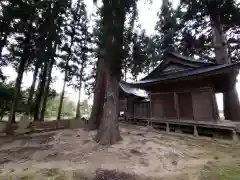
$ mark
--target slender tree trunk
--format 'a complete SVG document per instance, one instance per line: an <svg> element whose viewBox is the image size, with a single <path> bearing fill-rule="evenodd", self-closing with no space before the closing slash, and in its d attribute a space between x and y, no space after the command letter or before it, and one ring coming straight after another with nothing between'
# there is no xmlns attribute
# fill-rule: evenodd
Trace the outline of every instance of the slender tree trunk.
<svg viewBox="0 0 240 180"><path fill-rule="evenodd" d="M82 77L83 67L81 67L80 73L79 86L79 90L77 91L79 91L78 95L78 99L76 113L76 119L79 118L80 118L80 106L81 96L82 82Z"/></svg>
<svg viewBox="0 0 240 180"><path fill-rule="evenodd" d="M78 99L76 111L76 119L80 118L80 112L81 114L80 109L81 93L81 88L79 88L78 93Z"/></svg>
<svg viewBox="0 0 240 180"><path fill-rule="evenodd" d="M213 43L217 62L221 64L227 64L231 63L230 59L228 55L227 45L222 25L221 26L220 18L217 14L213 13L211 14L210 15L211 23L213 35ZM231 83L231 85L226 92L223 92L223 96L224 112L225 119L230 120L240 121L240 105L237 91L236 90L236 79L237 73L233 73L235 74L231 78L230 76L230 81L234 81L234 84Z"/></svg>
<svg viewBox="0 0 240 180"><path fill-rule="evenodd" d="M104 61L101 57L98 61L97 68L96 83L94 95L93 104L89 121L89 129L92 130L98 129L99 127L102 116L103 106L104 102L105 86L105 72Z"/></svg>
<svg viewBox="0 0 240 180"><path fill-rule="evenodd" d="M46 76L47 72L48 62L45 62L43 67L42 68L41 74L40 77L38 86L38 90L36 96L34 111L34 121L39 121L42 119L39 119L39 112L42 98L45 85L46 81Z"/></svg>
<svg viewBox="0 0 240 180"><path fill-rule="evenodd" d="M124 69L124 80L126 83L127 79L127 66L125 66Z"/></svg>
<svg viewBox="0 0 240 180"><path fill-rule="evenodd" d="M52 78L51 79L52 70L54 62L54 58L52 57L50 62L49 63L47 70L47 83L45 84L43 98L40 115L40 120L43 121L44 121L44 117L46 108L47 101L49 90L50 85Z"/></svg>
<svg viewBox="0 0 240 180"><path fill-rule="evenodd" d="M121 140L121 138L119 130L118 120L119 108L118 109L119 103L119 84L118 77L114 76L111 76L110 72L108 70L106 73L106 85L105 100L103 114L100 126L96 137L96 141L100 143L98 144L104 145L108 145L113 144L117 141Z"/></svg>
<svg viewBox="0 0 240 180"><path fill-rule="evenodd" d="M9 124L15 122L15 114L16 110L19 100L20 93L21 89L21 85L26 62L27 62L27 56L29 51L29 47L28 47L30 39L30 38L29 34L24 41L24 45L25 45L22 55L20 63L18 69L18 73L15 86L14 99L10 113L9 120Z"/></svg>
<svg viewBox="0 0 240 180"><path fill-rule="evenodd" d="M39 60L36 60L35 67L33 75L33 80L30 88L28 100L27 104L28 106L28 110L27 114L32 113L31 110L32 112L32 105L33 105L32 101L35 89L37 78L39 67L40 63Z"/></svg>
<svg viewBox="0 0 240 180"><path fill-rule="evenodd" d="M24 70L25 66L25 62L27 61L23 60L20 63L18 70L18 73L15 86L14 99L10 113L9 120L10 125L11 123L15 122L15 114L19 99L20 92L21 90L21 86Z"/></svg>
<svg viewBox="0 0 240 180"><path fill-rule="evenodd" d="M57 120L60 120L61 116L63 101L65 92L65 88L67 79L68 72L67 68L68 66L69 60L67 60L66 65L66 67L64 77L64 81L62 91L60 97L59 107L58 110Z"/></svg>

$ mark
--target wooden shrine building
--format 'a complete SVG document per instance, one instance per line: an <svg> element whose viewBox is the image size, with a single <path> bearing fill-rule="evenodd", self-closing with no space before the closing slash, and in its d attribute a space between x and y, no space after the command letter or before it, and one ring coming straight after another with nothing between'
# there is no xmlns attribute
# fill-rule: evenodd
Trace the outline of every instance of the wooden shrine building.
<svg viewBox="0 0 240 180"><path fill-rule="evenodd" d="M137 88L134 87L124 82L120 82L119 84L120 88L119 97L120 95L120 113L124 113L125 118L129 119L142 118L150 118L150 101L148 93L144 90Z"/></svg>
<svg viewBox="0 0 240 180"><path fill-rule="evenodd" d="M148 118L155 121L168 120L181 121L216 122L219 120L219 113L215 96L215 93L221 93L226 91L234 85L231 81L232 77L237 75L238 64L226 64L222 65L210 62L201 61L188 58L176 53L169 53L159 66L153 70L150 74L138 82L132 83L121 82L120 85L121 90L120 93L120 99L121 103L126 105L120 105L123 111L127 112L129 118L137 118L141 119ZM139 89L146 90L141 94Z"/></svg>

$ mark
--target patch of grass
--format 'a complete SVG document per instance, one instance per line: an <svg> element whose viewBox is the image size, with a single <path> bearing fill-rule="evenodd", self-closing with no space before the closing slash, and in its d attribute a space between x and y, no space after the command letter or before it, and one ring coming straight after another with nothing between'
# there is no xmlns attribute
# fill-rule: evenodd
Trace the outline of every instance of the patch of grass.
<svg viewBox="0 0 240 180"><path fill-rule="evenodd" d="M77 172L66 172L62 170L55 168L51 169L43 169L33 172L29 171L27 172L25 171L21 173L12 173L1 175L0 173L0 180L46 180L44 179L49 180L88 180L88 178L80 172L76 171Z"/></svg>
<svg viewBox="0 0 240 180"><path fill-rule="evenodd" d="M206 165L201 173L201 175L200 180L240 180L240 162L237 163L229 165L219 165L212 163L208 163L208 165Z"/></svg>

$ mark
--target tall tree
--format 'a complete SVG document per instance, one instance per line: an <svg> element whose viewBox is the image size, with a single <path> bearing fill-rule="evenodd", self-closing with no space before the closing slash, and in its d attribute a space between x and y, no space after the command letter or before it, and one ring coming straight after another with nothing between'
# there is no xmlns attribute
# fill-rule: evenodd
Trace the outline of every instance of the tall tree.
<svg viewBox="0 0 240 180"><path fill-rule="evenodd" d="M100 53L101 48L102 50L103 45L102 40L103 42L103 7L102 7L98 9L96 14L95 25L93 29L93 42L95 46L95 48L93 52L93 58L97 59L96 60L96 63L95 70L91 78L93 78L96 80L92 84L94 95L93 100L93 104L89 120L89 129L93 130L99 128L102 116L104 100L105 90L105 68L103 56Z"/></svg>
<svg viewBox="0 0 240 180"><path fill-rule="evenodd" d="M126 13L136 2L132 1L123 0L115 1L103 0L103 18L102 22L103 26L103 34L101 43L100 56L102 56L104 60L105 70L105 80L106 84L105 93L105 100L103 108L102 118L100 126L98 132L96 136L96 141L102 144L112 144L121 139L118 125L119 101L119 82L121 74L122 55L123 41L123 37L124 25Z"/></svg>
<svg viewBox="0 0 240 180"><path fill-rule="evenodd" d="M56 55L56 47L61 41L61 29L63 22L63 16L66 12L66 10L69 5L69 0L63 0L59 1L44 1L43 11L41 17L39 21L39 26L38 30L39 34L38 42L39 46L38 49L42 52L38 57L41 63L41 70L39 78L38 90L36 96L36 101L34 109L34 121L43 120L44 111L45 111L47 92L49 89L51 78L51 73L53 66L54 62L54 58ZM41 109L41 116L39 113Z"/></svg>
<svg viewBox="0 0 240 180"><path fill-rule="evenodd" d="M61 112L64 95L65 87L67 82L71 80L74 76L78 75L79 78L80 76L79 88L83 87L82 86L82 82L83 70L85 67L85 63L87 60L86 54L88 50L87 47L89 39L88 35L88 31L86 7L83 1L79 1L75 3L72 2L72 6L70 7L66 18L65 33L65 39L70 41L69 43L65 43L62 49L62 51L66 53L62 55L63 59L63 61L59 64L62 68L64 72L64 82L62 90L60 97L59 109L57 119L59 120L61 116ZM75 63L81 67L78 73L72 71L75 71L77 66L74 66ZM80 55L79 53L78 51L80 51Z"/></svg>
<svg viewBox="0 0 240 180"><path fill-rule="evenodd" d="M233 0L227 1L223 0L223 1L214 0L206 1L208 0L200 1L196 0L192 1L185 0L181 2L187 8L187 12L185 18L191 21L194 19L200 19L211 28L212 39L214 52L216 61L221 64L231 63L231 55L234 54L228 51L234 49L227 47L231 47L232 41L236 43L235 39L230 37L231 40L227 41L226 35L230 34L229 32L233 33L233 29L239 28L239 22L237 18L240 14L240 10L235 1ZM239 120L240 116L240 113L237 112L240 107L236 90L234 86L236 80L236 76L237 72L234 72L229 81L226 92L225 91L223 95L224 99L224 115L226 119L235 120Z"/></svg>
<svg viewBox="0 0 240 180"><path fill-rule="evenodd" d="M15 113L19 98L22 80L24 71L27 64L31 59L32 55L33 47L33 43L32 41L34 34L35 29L34 24L36 16L35 17L36 11L36 7L33 5L34 1L27 1L23 2L19 2L18 7L19 18L22 20L17 22L15 25L15 30L18 34L15 38L17 42L17 46L12 46L10 50L12 55L12 58L17 59L19 64L17 67L17 75L15 87L14 102L13 101L11 112L9 118L9 122L10 124L15 121ZM33 16L28 16L29 14L33 14Z"/></svg>

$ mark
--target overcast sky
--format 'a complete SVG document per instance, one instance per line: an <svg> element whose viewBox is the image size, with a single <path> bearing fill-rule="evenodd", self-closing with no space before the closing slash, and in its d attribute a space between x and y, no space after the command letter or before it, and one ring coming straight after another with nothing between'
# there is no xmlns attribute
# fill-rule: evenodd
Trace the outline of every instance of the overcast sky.
<svg viewBox="0 0 240 180"><path fill-rule="evenodd" d="M150 34L154 33L154 29L157 19L157 13L159 10L161 6L162 2L161 0L153 0L152 4L149 3L150 0L139 0L138 4L139 14L139 23L141 24L142 28L146 30L146 33L150 35ZM63 76L60 72L55 69L54 68L53 73L54 79L56 80L53 84L53 88L55 88L58 93L61 92L63 84ZM87 4L87 9L88 15L91 21L91 15L96 11L96 7L93 3L93 0L85 0L86 6ZM77 92L75 92L72 88L66 87L66 96L76 103L77 100ZM23 85L24 87L28 87L31 85L32 81L32 73L25 73L24 76L23 81ZM10 76L11 81L12 80L16 78L16 74L15 70L10 67L3 68L6 75ZM222 98L223 97L219 96L217 98L220 109L222 109ZM174 8L175 7L177 7L179 3L179 0L172 0ZM81 98L82 100L86 99L90 99L82 92ZM240 86L238 83L237 87L240 91Z"/></svg>
<svg viewBox="0 0 240 180"><path fill-rule="evenodd" d="M139 0L138 6L139 10L139 21L143 28L147 30L145 31L149 34L153 33L156 20L157 11L160 9L161 5L161 0L156 1L152 4L148 3L150 2L146 0ZM58 70L54 69L53 74L55 81L53 84L53 86L59 94L61 92L63 84L63 74L61 74ZM91 19L91 15L96 11L96 7L93 3L93 0L85 0L85 2L87 6L87 10L89 18ZM66 87L66 96L75 102L77 101L77 99L78 93L73 90L72 88ZM3 69L3 70L6 75L9 76L9 80L13 80L15 79L17 74L16 73L14 69L10 67L7 67ZM23 81L23 85L24 87L28 87L31 85L32 81L32 73L24 73ZM88 97L83 93L82 92L82 96L81 100L88 99ZM174 4L176 5L176 2L179 2L179 0L174 0Z"/></svg>

